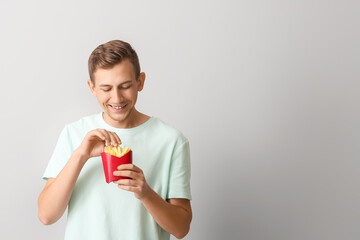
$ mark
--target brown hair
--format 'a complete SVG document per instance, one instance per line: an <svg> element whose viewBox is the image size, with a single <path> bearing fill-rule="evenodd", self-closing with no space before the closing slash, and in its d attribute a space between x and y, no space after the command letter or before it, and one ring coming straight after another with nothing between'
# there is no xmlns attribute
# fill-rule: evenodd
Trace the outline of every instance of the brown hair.
<svg viewBox="0 0 360 240"><path fill-rule="evenodd" d="M137 54L130 44L126 42L119 40L113 40L103 44L99 45L91 54L88 61L88 68L91 81L95 84L94 74L96 70L100 68L103 69L109 69L126 59L130 60L133 65L135 73L136 80L138 80L140 73L140 66Z"/></svg>

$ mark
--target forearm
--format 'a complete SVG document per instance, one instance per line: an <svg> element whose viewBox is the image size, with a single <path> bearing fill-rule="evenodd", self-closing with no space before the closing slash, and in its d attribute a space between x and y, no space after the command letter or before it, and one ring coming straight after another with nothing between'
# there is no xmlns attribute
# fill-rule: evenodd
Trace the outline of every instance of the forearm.
<svg viewBox="0 0 360 240"><path fill-rule="evenodd" d="M146 209L147 209L157 223L166 231L178 238L183 238L188 232L190 227L190 223L192 218L192 213L183 207L174 205L169 203L163 199L155 192L150 188L149 190L149 194L141 200Z"/></svg>
<svg viewBox="0 0 360 240"><path fill-rule="evenodd" d="M44 189L40 195L38 201L38 212L39 218L41 222L47 225L56 222L63 214L68 204L77 179L86 161L82 156L76 152L74 152L65 166L51 184L44 188Z"/></svg>

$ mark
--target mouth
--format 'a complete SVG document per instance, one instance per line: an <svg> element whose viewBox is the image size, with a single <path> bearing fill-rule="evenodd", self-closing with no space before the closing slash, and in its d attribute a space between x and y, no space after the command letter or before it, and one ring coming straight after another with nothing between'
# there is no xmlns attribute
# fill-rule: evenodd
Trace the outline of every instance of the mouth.
<svg viewBox="0 0 360 240"><path fill-rule="evenodd" d="M127 104L123 105L117 105L113 104L115 105L108 104L108 106L111 106L109 107L115 111L120 112L118 111L123 111L124 109L125 107L126 109Z"/></svg>

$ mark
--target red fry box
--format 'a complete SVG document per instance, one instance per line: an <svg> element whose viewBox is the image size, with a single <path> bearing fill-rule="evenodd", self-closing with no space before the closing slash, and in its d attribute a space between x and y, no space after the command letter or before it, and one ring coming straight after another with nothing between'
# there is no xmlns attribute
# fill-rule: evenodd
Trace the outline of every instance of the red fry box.
<svg viewBox="0 0 360 240"><path fill-rule="evenodd" d="M119 158L113 155L103 152L102 151L101 155L105 176L106 182L108 183L122 179L129 179L128 177L116 176L113 175L113 172L118 170L118 166L122 164L131 164L132 162L132 152L131 150Z"/></svg>

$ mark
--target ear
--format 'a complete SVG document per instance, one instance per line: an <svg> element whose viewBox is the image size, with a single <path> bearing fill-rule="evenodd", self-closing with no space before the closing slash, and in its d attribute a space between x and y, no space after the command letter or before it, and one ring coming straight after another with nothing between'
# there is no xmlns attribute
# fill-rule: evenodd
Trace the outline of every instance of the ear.
<svg viewBox="0 0 360 240"><path fill-rule="evenodd" d="M137 89L139 92L143 90L141 89L143 89L146 76L144 72L141 72L139 77L138 80L138 89Z"/></svg>
<svg viewBox="0 0 360 240"><path fill-rule="evenodd" d="M87 82L91 92L92 92L92 95L96 96L95 89L94 90L95 87L91 80L89 78Z"/></svg>

